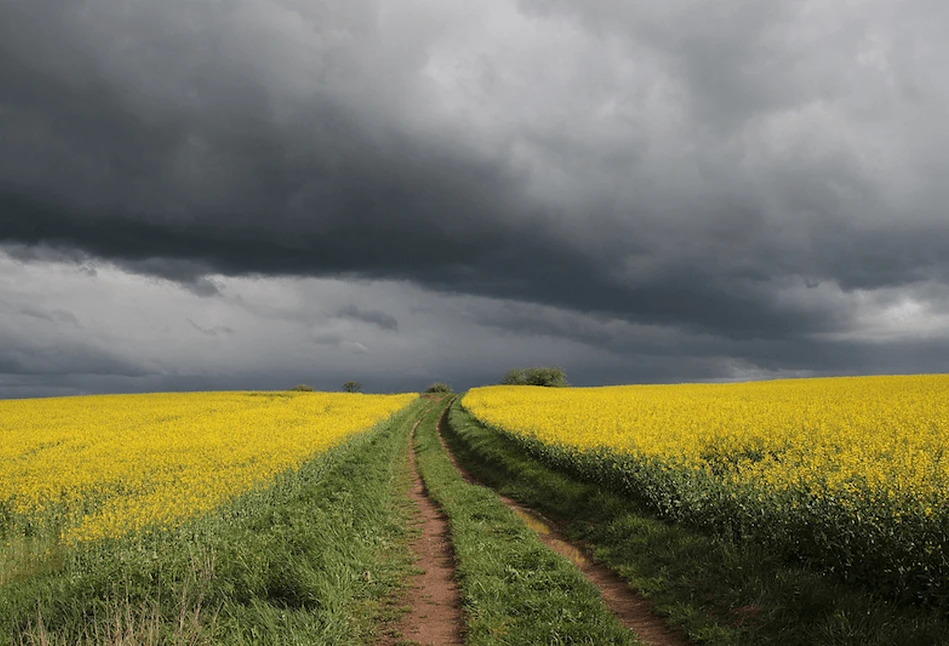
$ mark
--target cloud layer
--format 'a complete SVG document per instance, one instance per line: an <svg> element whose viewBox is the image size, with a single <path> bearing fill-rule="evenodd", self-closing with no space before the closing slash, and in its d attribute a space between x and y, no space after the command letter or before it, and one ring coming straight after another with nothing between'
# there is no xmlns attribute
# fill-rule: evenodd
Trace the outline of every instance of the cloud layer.
<svg viewBox="0 0 949 646"><path fill-rule="evenodd" d="M0 239L11 273L30 265L83 267L90 286L97 271L169 281L185 288L193 302L177 320L208 341L237 339L242 330L230 316L207 322L201 314L222 306L234 281L293 281L301 294L310 279L430 295L431 309L479 303L472 325L481 331L546 339L587 349L568 358L595 380L659 380L781 374L940 369L949 275L947 112L949 87L943 71L949 10L934 1L771 2L488 0L484 2L241 0L230 2L103 0L36 2L11 0L0 7ZM17 305L16 320L56 325L84 344L49 357L18 337L0 358L0 374L69 373L82 363L92 373L137 374L140 351L118 356L89 349L93 335L81 317L36 295ZM403 314L343 300L312 315L340 329L300 332L323 350L372 357L374 348L360 334L409 347L414 334ZM457 356L463 381L479 374L471 353ZM227 373L228 360L208 356L212 371ZM473 336L445 333L446 343L472 342ZM287 308L291 320L307 309Z"/></svg>

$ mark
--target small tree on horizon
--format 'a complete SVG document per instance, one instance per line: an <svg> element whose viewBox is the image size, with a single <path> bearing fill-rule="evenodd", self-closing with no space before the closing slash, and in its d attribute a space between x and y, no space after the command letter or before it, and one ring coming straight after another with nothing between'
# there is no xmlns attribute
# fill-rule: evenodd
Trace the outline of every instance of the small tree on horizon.
<svg viewBox="0 0 949 646"><path fill-rule="evenodd" d="M425 393L451 393L452 391L451 386L443 382L434 382L426 389Z"/></svg>
<svg viewBox="0 0 949 646"><path fill-rule="evenodd" d="M350 393L358 393L362 391L363 387L362 383L355 381L348 381L343 384L343 391Z"/></svg>
<svg viewBox="0 0 949 646"><path fill-rule="evenodd" d="M566 379L566 373L562 368L556 367L535 366L527 369L521 368L515 368L508 371L502 379L501 385L526 385L550 387L564 387L569 385Z"/></svg>

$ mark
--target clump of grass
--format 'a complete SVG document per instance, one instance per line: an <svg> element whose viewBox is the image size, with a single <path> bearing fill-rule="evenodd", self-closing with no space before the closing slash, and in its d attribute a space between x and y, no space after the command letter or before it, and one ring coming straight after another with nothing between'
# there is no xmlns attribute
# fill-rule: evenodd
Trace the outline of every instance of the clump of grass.
<svg viewBox="0 0 949 646"><path fill-rule="evenodd" d="M213 632L214 613L208 614L203 606L203 589L192 590L189 586L183 586L178 604L178 615L170 622L160 602L147 600L134 604L128 597L105 601L106 610L96 610L94 616L78 633L74 631L72 635L51 631L47 626L41 611L37 615L35 622L31 621L16 640L17 646L72 646L78 644L84 646L156 646L160 645L191 646L213 643L210 636ZM212 573L211 569L193 572L196 580L202 580L206 583Z"/></svg>

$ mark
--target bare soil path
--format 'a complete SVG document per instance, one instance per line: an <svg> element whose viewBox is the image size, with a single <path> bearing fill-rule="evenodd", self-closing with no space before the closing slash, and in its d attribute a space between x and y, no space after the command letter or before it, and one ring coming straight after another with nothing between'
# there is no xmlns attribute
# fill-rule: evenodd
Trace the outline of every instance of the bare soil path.
<svg viewBox="0 0 949 646"><path fill-rule="evenodd" d="M410 643L421 644L425 646L453 646L462 644L462 628L464 624L460 603L460 597L455 578L455 563L448 521L428 495L416 464L415 452L411 445L421 418L415 424L410 435L409 457L412 480L409 496L419 510L418 525L421 531L411 547L417 557L416 566L423 571L414 577L410 583L405 600L409 608L408 612L398 620L382 643L388 646ZM422 417L431 410L427 409Z"/></svg>
<svg viewBox="0 0 949 646"><path fill-rule="evenodd" d="M610 569L591 560L583 548L569 542L552 522L533 510L508 497L500 496L503 502L517 514L539 537L544 544L573 562L589 581L599 589L604 601L620 622L628 628L643 642L651 646L687 646L690 642L682 635L670 629L662 618L654 614L650 603L631 589L626 582ZM460 474L470 483L481 485L479 481L459 465L444 440L444 429L446 425L449 407L446 407L438 423L438 435L444 449Z"/></svg>

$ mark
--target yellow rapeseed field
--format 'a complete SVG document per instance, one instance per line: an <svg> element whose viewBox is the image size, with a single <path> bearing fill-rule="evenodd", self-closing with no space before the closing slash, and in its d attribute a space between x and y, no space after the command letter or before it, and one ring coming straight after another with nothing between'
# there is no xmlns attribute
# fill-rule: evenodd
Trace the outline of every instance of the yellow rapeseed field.
<svg viewBox="0 0 949 646"><path fill-rule="evenodd" d="M304 461L389 416L418 397L413 394L384 396L338 393L275 393L221 392L205 393L122 395L0 401L0 511L11 517L46 516L61 524L66 542L121 536L145 527L174 525L186 517L212 509L285 471L298 468Z"/></svg>
<svg viewBox="0 0 949 646"><path fill-rule="evenodd" d="M949 565L943 554L949 532L949 420L949 375L925 375L785 380L747 383L630 386L591 388L488 387L471 390L463 399L463 406L476 417L522 441L534 451L616 487L630 490L667 515L707 526L726 526L741 534L762 536L784 543L789 552L865 578L886 576L896 588L936 589L949 573Z"/></svg>
<svg viewBox="0 0 949 646"><path fill-rule="evenodd" d="M773 488L807 487L817 496L830 489L844 495L866 486L887 496L913 502L924 510L945 499L945 486L949 481L949 461L942 458L949 445L949 375L784 380L733 384L701 384L557 389L533 387L493 387L474 389L464 398L463 405L482 421L523 435L585 451L603 446L616 452L663 459L667 463L717 471L729 464L728 476L736 481L760 483Z"/></svg>

